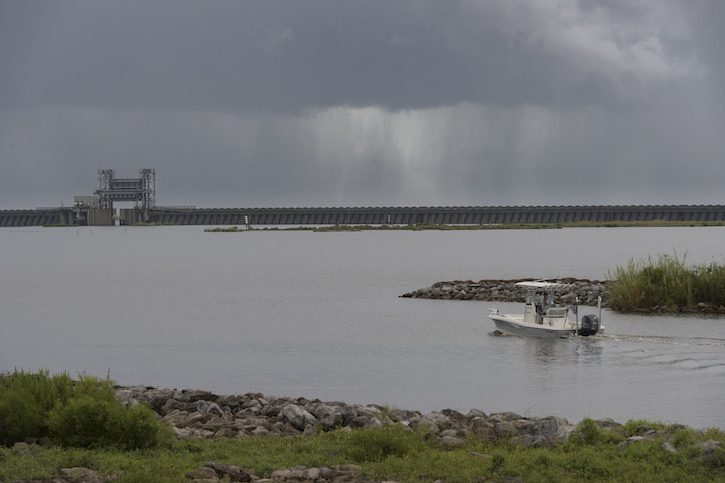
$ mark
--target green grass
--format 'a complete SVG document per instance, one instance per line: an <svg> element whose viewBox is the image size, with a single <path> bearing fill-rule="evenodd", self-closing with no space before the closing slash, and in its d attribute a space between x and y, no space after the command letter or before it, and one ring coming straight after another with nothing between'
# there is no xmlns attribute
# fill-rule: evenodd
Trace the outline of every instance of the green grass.
<svg viewBox="0 0 725 483"><path fill-rule="evenodd" d="M7 445L28 440L49 439L63 447L111 447L125 450L151 448L171 442L172 429L165 424L159 422L151 409L145 406L125 406L116 400L112 381L83 376L74 381L66 374L49 375L48 371L33 373L16 371L10 374L0 374L0 444Z"/></svg>
<svg viewBox="0 0 725 483"><path fill-rule="evenodd" d="M661 255L654 259L650 258L637 262L631 260L627 265L617 268L609 274L609 278L615 280L608 285L608 303L613 309L623 311L651 311L655 309L673 311L681 311L702 304L716 311L725 304L725 267L714 262L708 265L688 266L685 262L685 257L680 258L676 255Z"/></svg>
<svg viewBox="0 0 725 483"><path fill-rule="evenodd" d="M399 426L346 432L341 430L308 437L248 437L232 439L177 441L169 447L136 451L122 451L103 449L69 449L35 447L30 455L22 456L7 448L0 449L0 481L50 477L61 467L84 466L105 474L115 474L119 483L142 481L175 482L182 481L186 472L201 467L205 461L216 461L251 469L260 477L269 476L273 470L299 465L312 466L330 466L349 463L361 465L364 477L374 479L393 479L406 482L442 480L455 482L498 481L517 476L528 482L623 481L715 481L725 479L725 462L721 449L705 456L696 446L699 441L713 439L725 445L725 434L717 430L702 432L676 426L671 427L637 421L616 430L601 429L593 421L584 420L568 441L553 448L524 448L504 442L494 445L472 440L463 448L450 451L443 450L422 432L405 431ZM618 444L644 427L657 429L659 436L622 447ZM665 440L672 441L678 451L675 455L661 447Z"/></svg>

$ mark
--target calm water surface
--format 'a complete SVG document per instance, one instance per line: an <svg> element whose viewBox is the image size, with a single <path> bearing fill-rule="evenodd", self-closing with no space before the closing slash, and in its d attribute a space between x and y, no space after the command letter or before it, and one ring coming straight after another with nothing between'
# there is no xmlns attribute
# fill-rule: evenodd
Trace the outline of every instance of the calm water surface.
<svg viewBox="0 0 725 483"><path fill-rule="evenodd" d="M489 307L516 308L515 304L404 299L397 295L445 279L464 279L567 276L605 278L610 269L631 259L675 251L695 263L725 260L725 228L652 228L414 232L312 233L298 232L204 233L200 227L90 228L0 228L0 370L44 368L103 376L109 371L118 383L178 387L198 387L225 393L257 392L352 402L372 402L419 410L480 408L488 412L510 410L529 415L561 415L575 421L584 417L643 418L725 429L725 318L627 316L605 312L606 338L547 341L490 335L494 325L487 318Z"/></svg>

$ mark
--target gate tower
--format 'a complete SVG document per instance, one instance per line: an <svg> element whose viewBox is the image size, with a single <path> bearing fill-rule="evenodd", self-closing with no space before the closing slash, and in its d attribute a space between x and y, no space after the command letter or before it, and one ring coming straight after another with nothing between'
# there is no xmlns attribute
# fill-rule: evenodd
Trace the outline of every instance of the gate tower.
<svg viewBox="0 0 725 483"><path fill-rule="evenodd" d="M99 208L112 209L114 201L131 201L135 203L135 207L147 211L155 206L155 169L140 169L138 178L115 178L115 172L111 169L102 169L98 171L99 189L94 192L99 198Z"/></svg>

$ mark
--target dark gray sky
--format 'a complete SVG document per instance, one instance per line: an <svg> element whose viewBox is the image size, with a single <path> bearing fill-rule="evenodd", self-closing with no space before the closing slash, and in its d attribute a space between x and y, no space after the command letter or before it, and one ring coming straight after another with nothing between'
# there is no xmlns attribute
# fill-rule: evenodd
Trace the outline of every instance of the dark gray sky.
<svg viewBox="0 0 725 483"><path fill-rule="evenodd" d="M721 0L576 0L316 1L77 0L68 2L0 0L0 208L26 208L72 202L72 195L93 192L98 168L114 168L118 177L135 176L141 167L157 168L158 203L209 206L494 205L634 203L725 203L725 3Z"/></svg>

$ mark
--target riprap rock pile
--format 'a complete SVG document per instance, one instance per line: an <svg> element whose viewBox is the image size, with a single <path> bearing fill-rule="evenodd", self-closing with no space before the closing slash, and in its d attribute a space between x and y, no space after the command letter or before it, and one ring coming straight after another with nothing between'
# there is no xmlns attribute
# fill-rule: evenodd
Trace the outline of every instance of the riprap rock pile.
<svg viewBox="0 0 725 483"><path fill-rule="evenodd" d="M501 301L506 302L523 302L526 292L525 288L516 286L516 282L529 281L533 279L515 279L513 280L448 281L437 282L429 287L420 289L401 295L405 298L417 298L459 300ZM605 297L607 281L602 281L585 279L565 278L550 281L559 283L563 286L554 290L557 299L564 303L573 303L578 298L581 305L595 306L599 296Z"/></svg>

